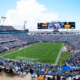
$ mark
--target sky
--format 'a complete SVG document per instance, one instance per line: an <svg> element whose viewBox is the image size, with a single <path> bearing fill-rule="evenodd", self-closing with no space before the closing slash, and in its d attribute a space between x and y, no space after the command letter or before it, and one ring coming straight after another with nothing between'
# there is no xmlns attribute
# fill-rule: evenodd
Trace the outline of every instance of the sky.
<svg viewBox="0 0 80 80"><path fill-rule="evenodd" d="M37 23L44 22L42 23L46 22L57 21L65 22L63 21L70 22L75 22L76 30L80 30L80 24L79 26L80 20L80 0L0 0L0 17L5 17L6 17L6 19L4 23L4 25L12 25L14 28L19 29L23 29L24 23L24 21L27 21L26 25L26 29L32 30L34 30L32 31L37 30ZM0 22L1 26L3 24L3 20L0 18Z"/></svg>

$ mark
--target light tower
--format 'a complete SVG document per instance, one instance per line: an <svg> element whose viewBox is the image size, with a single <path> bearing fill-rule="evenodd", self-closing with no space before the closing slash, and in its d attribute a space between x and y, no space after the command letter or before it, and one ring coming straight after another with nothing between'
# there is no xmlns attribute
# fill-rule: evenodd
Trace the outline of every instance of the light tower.
<svg viewBox="0 0 80 80"><path fill-rule="evenodd" d="M3 25L6 18L7 17L1 17L1 21L3 18L3 21L2 25Z"/></svg>
<svg viewBox="0 0 80 80"><path fill-rule="evenodd" d="M25 26L27 21L24 21L24 29L25 31Z"/></svg>

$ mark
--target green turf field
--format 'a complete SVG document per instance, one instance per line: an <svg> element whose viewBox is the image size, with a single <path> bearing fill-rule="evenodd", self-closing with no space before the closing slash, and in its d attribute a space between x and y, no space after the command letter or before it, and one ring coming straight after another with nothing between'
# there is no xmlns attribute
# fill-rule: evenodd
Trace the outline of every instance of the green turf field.
<svg viewBox="0 0 80 80"><path fill-rule="evenodd" d="M40 60L41 62L46 63L50 63L54 64L61 49L63 43L37 43L33 45L20 50L14 50L10 51L0 54L0 56L11 59L19 60L22 59L23 61L36 62Z"/></svg>

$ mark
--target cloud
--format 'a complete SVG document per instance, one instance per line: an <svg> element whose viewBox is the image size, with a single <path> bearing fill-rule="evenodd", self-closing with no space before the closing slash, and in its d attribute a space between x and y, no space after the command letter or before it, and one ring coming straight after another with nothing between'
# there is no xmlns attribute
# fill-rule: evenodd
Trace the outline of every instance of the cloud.
<svg viewBox="0 0 80 80"><path fill-rule="evenodd" d="M13 27L17 29L23 29L24 21L27 21L26 26L26 28L31 29L29 30L37 29L37 23L39 22L43 22L48 21L46 22L50 21L54 21L60 16L58 14L50 13L43 13L48 10L47 9L46 7L45 9L45 5L42 5L37 2L35 1L37 0L22 0L17 2L16 10L11 10L7 11L6 18L7 16L6 22L5 20L5 24L10 25L17 25Z"/></svg>

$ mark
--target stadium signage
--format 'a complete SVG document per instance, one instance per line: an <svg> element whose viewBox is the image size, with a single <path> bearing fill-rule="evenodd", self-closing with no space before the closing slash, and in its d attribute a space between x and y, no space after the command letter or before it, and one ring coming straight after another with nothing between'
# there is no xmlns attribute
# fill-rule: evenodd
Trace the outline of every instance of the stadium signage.
<svg viewBox="0 0 80 80"><path fill-rule="evenodd" d="M47 23L43 23L42 26L44 27L48 26Z"/></svg>

